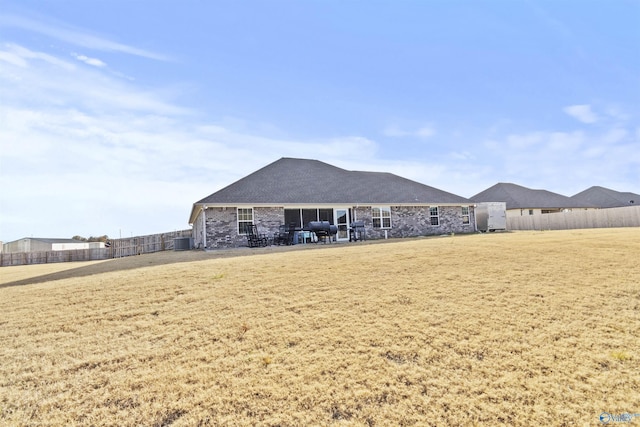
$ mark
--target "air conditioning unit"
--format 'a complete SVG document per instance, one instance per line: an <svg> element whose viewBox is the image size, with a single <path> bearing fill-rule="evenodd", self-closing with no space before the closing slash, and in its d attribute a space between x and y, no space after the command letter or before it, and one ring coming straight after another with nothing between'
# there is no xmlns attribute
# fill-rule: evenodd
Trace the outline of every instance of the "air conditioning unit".
<svg viewBox="0 0 640 427"><path fill-rule="evenodd" d="M193 238L189 237L180 237L178 238L174 238L174 251L189 250L193 249Z"/></svg>

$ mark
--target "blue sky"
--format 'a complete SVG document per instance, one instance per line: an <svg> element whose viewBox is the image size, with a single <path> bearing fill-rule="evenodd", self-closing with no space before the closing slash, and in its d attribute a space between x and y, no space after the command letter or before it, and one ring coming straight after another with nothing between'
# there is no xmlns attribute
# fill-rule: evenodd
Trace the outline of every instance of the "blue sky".
<svg viewBox="0 0 640 427"><path fill-rule="evenodd" d="M620 191L640 192L640 2L635 0L489 1L170 1L0 0L0 240L9 241L27 236L48 237L140 235L186 228L192 203L283 156L318 159L347 169L391 172L468 198L500 181L572 195L596 184Z"/></svg>

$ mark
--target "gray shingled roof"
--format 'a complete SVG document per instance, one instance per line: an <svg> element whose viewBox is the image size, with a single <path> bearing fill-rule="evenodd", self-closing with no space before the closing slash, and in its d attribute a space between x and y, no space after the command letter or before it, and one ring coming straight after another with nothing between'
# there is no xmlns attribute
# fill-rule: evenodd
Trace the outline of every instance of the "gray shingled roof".
<svg viewBox="0 0 640 427"><path fill-rule="evenodd" d="M640 195L635 193L627 192L620 192L599 186L593 186L571 197L574 200L581 203L587 203L595 205L602 208L622 207L629 206L640 205Z"/></svg>
<svg viewBox="0 0 640 427"><path fill-rule="evenodd" d="M45 243L53 244L72 243L87 243L84 241L67 238L42 238L26 237L24 238L13 241L15 242L25 240L30 240L37 241ZM8 243L12 243L14 242L10 242Z"/></svg>
<svg viewBox="0 0 640 427"><path fill-rule="evenodd" d="M531 189L511 183L499 183L469 198L476 203L485 202L506 202L506 209L530 209L534 208L549 209L578 208L596 207L589 203L584 203L562 195L545 190L539 190Z"/></svg>
<svg viewBox="0 0 640 427"><path fill-rule="evenodd" d="M352 171L339 168L317 160L282 158L224 188L200 200L197 204L225 205L232 206L236 204L271 204L275 206L285 204L405 204L416 203L420 204L437 203L444 204L471 203L468 199L388 173Z"/></svg>

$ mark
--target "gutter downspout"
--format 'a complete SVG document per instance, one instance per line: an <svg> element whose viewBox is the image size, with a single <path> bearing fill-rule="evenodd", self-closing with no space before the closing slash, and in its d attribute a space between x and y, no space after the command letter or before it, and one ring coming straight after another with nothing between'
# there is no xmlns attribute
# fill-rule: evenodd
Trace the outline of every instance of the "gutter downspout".
<svg viewBox="0 0 640 427"><path fill-rule="evenodd" d="M207 247L206 236L206 212L207 206L203 206L202 210L203 222L203 248L205 251Z"/></svg>

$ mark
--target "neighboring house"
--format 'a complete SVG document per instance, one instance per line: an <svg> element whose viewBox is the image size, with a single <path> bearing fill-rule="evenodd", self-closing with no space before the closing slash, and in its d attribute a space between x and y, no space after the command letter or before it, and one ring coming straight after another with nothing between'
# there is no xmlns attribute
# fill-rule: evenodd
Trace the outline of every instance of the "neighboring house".
<svg viewBox="0 0 640 427"><path fill-rule="evenodd" d="M640 205L640 195L629 192L620 192L599 186L594 186L571 197L574 200L580 203L592 204L601 208L608 208L632 206Z"/></svg>
<svg viewBox="0 0 640 427"><path fill-rule="evenodd" d="M328 221L339 229L335 240L342 241L349 240L349 229L353 221L364 221L367 239L430 235L471 232L475 231L475 223L473 203L462 197L388 173L352 171L342 169L316 160L282 158L193 204L189 222L193 227L194 245L200 248L217 248L246 246L246 225L257 225L258 232L272 235L278 231L279 226L292 224L298 227L304 227L311 221Z"/></svg>
<svg viewBox="0 0 640 427"><path fill-rule="evenodd" d="M518 216L537 215L559 212L565 212L575 210L594 209L598 207L592 204L572 199L572 198L548 191L544 190L536 190L510 183L499 183L471 197L470 200L477 203L484 202L506 202L507 218Z"/></svg>
<svg viewBox="0 0 640 427"><path fill-rule="evenodd" d="M100 242L89 242L71 239L49 238L24 238L11 242L5 243L2 250L6 253L37 252L83 249L104 248L104 243Z"/></svg>

